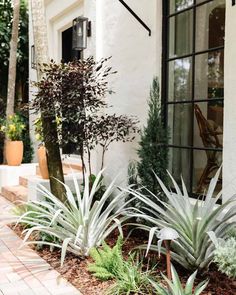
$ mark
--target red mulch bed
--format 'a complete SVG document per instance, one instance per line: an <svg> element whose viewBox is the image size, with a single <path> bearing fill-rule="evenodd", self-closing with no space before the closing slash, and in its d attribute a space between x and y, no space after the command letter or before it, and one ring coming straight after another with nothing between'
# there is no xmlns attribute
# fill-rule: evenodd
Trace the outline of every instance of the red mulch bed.
<svg viewBox="0 0 236 295"><path fill-rule="evenodd" d="M113 283L113 281L100 281L90 274L87 269L87 265L93 261L90 258L82 260L71 253L67 255L62 269L60 266L60 250L54 250L52 253L47 246L40 250L36 249L34 245L30 246L55 269L65 278L81 291L82 294L91 295L102 295ZM219 272L213 264L207 273L199 273L196 283L198 283L206 279L209 279L208 287L202 295L236 295L236 281L228 278L227 276ZM146 237L143 236L142 232L138 232L127 240L123 247L123 251L125 256L136 246L147 242ZM165 260L163 256L160 260L157 260L157 254L153 253L151 258L154 260L153 265L157 264L157 275L160 275L161 272L165 274ZM183 268L176 266L177 270L184 283L191 274L186 272ZM112 246L116 243L118 234L116 231L107 241L107 243ZM17 235L22 236L22 227L18 226L15 228L11 227Z"/></svg>

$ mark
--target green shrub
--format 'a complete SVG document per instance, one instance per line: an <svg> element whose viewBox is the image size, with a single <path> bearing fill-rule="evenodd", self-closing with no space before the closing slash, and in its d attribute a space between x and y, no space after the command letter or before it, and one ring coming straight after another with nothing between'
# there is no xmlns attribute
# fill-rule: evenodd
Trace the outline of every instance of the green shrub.
<svg viewBox="0 0 236 295"><path fill-rule="evenodd" d="M17 114L15 114L7 117L7 119L4 119L0 121L0 132L2 132L8 140L14 141L18 141L22 140L24 129L25 131L26 126L24 123L24 122L21 117Z"/></svg>
<svg viewBox="0 0 236 295"><path fill-rule="evenodd" d="M213 196L214 190L217 185L220 169L211 181L207 192L205 201L197 200L195 205L192 205L184 182L182 183L183 193L173 178L171 177L176 192L169 191L160 179L156 177L166 195L168 202L162 202L158 196L155 196L156 202L152 200L140 192L130 189L127 192L138 198L145 204L145 208L131 217L139 217L147 221L152 226L146 225L138 225L141 229L149 231L149 245L152 241L153 237L158 235L159 230L166 227L172 228L178 232L179 238L172 242L172 259L180 264L187 269L194 270L198 268L202 269L207 267L213 259L215 247L212 237L216 240L219 239L225 239L230 229L235 227L235 223L231 222L232 217L236 216L236 212L234 204L236 199L233 197L221 205L217 205L217 201L221 198L223 192L219 192L216 197ZM152 250L158 251L158 245L151 245ZM165 249L161 248L162 253L165 253ZM144 245L140 248L147 248L147 245ZM157 203L161 202L161 206ZM227 212L224 211L227 207Z"/></svg>
<svg viewBox="0 0 236 295"><path fill-rule="evenodd" d="M114 279L115 283L107 292L107 294L115 295L132 294L151 294L152 287L149 280L153 278L152 275L152 270L143 271L143 263L139 259L137 255L135 259L135 254L129 256L126 262L122 254L122 244L123 242L121 237L119 237L116 244L113 248L109 247L104 241L102 249L93 248L90 252L91 257L94 259L94 263L89 264L88 269L95 276L101 280L105 280Z"/></svg>
<svg viewBox="0 0 236 295"><path fill-rule="evenodd" d="M230 238L231 237L236 239L236 227L232 228L228 233L228 237Z"/></svg>
<svg viewBox="0 0 236 295"><path fill-rule="evenodd" d="M153 287L150 283L150 280L153 280L153 270L146 267L146 270L143 270L143 265L142 261L139 261L138 257L134 258L134 255L131 255L127 261L123 260L123 264L122 268L118 270L117 274L115 275L116 279L115 283L107 292L107 294L112 295L118 295L141 294L146 295L153 294Z"/></svg>
<svg viewBox="0 0 236 295"><path fill-rule="evenodd" d="M230 238L224 242L218 244L214 253L214 257L213 261L217 264L219 270L223 273L225 273L228 277L232 278L236 278L236 238L231 237L233 238Z"/></svg>
<svg viewBox="0 0 236 295"><path fill-rule="evenodd" d="M159 82L157 76L153 80L152 86L150 92L150 97L148 103L149 108L148 115L147 125L144 129L141 134L141 139L139 145L138 153L140 160L137 166L138 174L140 181L140 185L148 189L151 193L144 191L145 194L149 195L149 197L156 201L152 196L152 194L150 193L156 194L162 192L161 188L153 172L154 171L162 180L167 185L168 177L167 173L168 165L168 150L167 146L168 142L168 129L164 125L164 121L162 115L161 102L160 95ZM161 194L161 199L165 199L165 195Z"/></svg>
<svg viewBox="0 0 236 295"><path fill-rule="evenodd" d="M184 289L182 285L178 275L175 269L172 264L171 269L172 277L172 281L168 280L168 278L164 276L163 277L166 282L168 286L168 289L165 288L156 283L157 282L151 281L151 282L154 288L158 293L158 295L199 295L203 292L206 287L208 283L207 281L201 282L198 286L194 288L194 282L197 272L197 271L191 275L187 281L185 288Z"/></svg>
<svg viewBox="0 0 236 295"><path fill-rule="evenodd" d="M61 248L61 263L63 264L66 253L68 251L83 257L88 256L91 249L100 246L102 242L114 229L118 228L122 235L122 223L129 219L128 213L126 208L127 202L125 201L126 193L120 192L110 201L108 206L104 210L104 205L116 190L115 181L110 184L99 201L93 202L100 180L102 176L102 170L98 175L92 187L90 188L89 176L86 174L85 182L82 194L78 183L74 176L74 182L76 194L73 194L69 187L63 184L65 188L66 194L67 204L65 204L48 191L44 186L41 186L40 191L45 196L45 200L39 201L32 201L27 203L33 210L24 214L19 218L18 223L26 223L33 228L26 228L24 232L25 234L24 242L30 244L44 244L56 247ZM54 243L47 243L44 241L35 241L27 242L28 238L35 232L47 234L64 242ZM37 215L32 218L32 213Z"/></svg>
<svg viewBox="0 0 236 295"><path fill-rule="evenodd" d="M116 244L113 248L109 247L104 241L102 244L102 249L97 249L95 248L91 249L90 254L94 261L94 263L89 264L88 269L91 272L98 278L102 280L107 280L115 278L118 272L122 271L123 265L122 244L122 239L123 238L119 237Z"/></svg>

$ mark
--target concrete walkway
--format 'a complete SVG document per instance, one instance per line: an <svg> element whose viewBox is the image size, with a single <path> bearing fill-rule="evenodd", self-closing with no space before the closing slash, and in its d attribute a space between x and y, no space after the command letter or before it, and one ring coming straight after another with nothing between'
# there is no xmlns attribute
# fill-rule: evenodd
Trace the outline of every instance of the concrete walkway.
<svg viewBox="0 0 236 295"><path fill-rule="evenodd" d="M69 295L82 295L76 288L69 283L56 271L35 252L33 250L26 246L20 249L19 248L22 244L22 240L8 227L4 224L11 218L9 211L13 205L0 196L0 295Z"/></svg>

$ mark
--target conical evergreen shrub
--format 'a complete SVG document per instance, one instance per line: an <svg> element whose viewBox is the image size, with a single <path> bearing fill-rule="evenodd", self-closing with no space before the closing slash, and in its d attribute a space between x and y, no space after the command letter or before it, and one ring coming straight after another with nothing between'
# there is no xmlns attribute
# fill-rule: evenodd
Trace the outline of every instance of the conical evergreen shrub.
<svg viewBox="0 0 236 295"><path fill-rule="evenodd" d="M150 92L150 96L148 102L149 107L147 124L141 133L141 139L139 145L138 153L140 160L137 167L138 173L140 180L140 184L145 187L155 195L162 191L156 178L154 172L166 185L168 180L167 174L168 164L168 130L165 126L163 118L163 114L161 104L159 82L157 77L154 77Z"/></svg>

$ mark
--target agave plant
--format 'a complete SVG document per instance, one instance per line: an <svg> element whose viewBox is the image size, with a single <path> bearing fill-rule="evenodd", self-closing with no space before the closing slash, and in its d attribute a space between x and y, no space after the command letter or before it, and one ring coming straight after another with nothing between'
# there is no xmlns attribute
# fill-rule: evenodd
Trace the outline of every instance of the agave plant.
<svg viewBox="0 0 236 295"><path fill-rule="evenodd" d="M172 282L166 277L163 274L163 277L166 282L168 286L168 289L164 288L152 280L151 283L156 291L157 291L159 295L199 295L203 292L206 287L208 283L207 281L202 282L197 286L194 289L194 282L197 274L197 270L189 277L184 289L183 287L180 280L178 275L173 265L171 266Z"/></svg>
<svg viewBox="0 0 236 295"><path fill-rule="evenodd" d="M157 238L160 230L167 227L173 229L178 233L179 237L171 242L172 247L171 258L187 269L194 269L207 267L214 257L215 244L215 240L220 239L224 239L227 235L230 229L234 227L235 223L231 222L231 218L236 216L236 208L235 203L236 199L233 197L221 205L216 205L222 194L220 191L214 198L214 191L219 177L220 169L211 181L206 196L205 201L197 200L195 205L192 205L185 185L182 179L182 185L183 193L171 175L169 176L172 180L175 192L168 190L161 180L156 176L161 186L167 197L168 201L164 203L158 196L154 196L157 202L151 200L139 191L135 191L131 189L126 191L139 199L143 202L143 209L139 210L133 217L139 217L147 221L152 226L146 225L139 225L140 228L149 231L149 245L144 245L140 248L149 248L158 252L158 246L150 243L156 234ZM163 247L160 252L165 253L165 249Z"/></svg>
<svg viewBox="0 0 236 295"><path fill-rule="evenodd" d="M116 189L114 180L104 192L99 201L94 201L97 189L102 176L102 170L94 182L92 188L90 188L89 178L86 174L83 190L83 194L81 194L81 189L77 181L74 176L75 195L73 194L69 187L65 185L67 204L63 203L59 200L44 187L40 186L40 190L46 198L42 201L31 201L27 204L32 209L24 214L19 218L17 223L22 223L27 224L31 227L25 229L23 233L25 234L24 243L29 244L48 245L61 248L61 263L63 264L67 250L68 251L80 256L88 256L91 249L95 247L100 246L102 242L114 229L118 228L122 236L122 229L121 225L129 218L127 213L129 209L129 203L133 200L125 201L126 193L121 191L120 193L110 199L111 195ZM50 243L43 241L28 241L29 237L35 232L48 234L60 241L57 243ZM108 203L108 205L104 207L104 203Z"/></svg>

